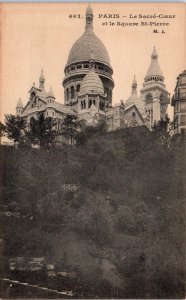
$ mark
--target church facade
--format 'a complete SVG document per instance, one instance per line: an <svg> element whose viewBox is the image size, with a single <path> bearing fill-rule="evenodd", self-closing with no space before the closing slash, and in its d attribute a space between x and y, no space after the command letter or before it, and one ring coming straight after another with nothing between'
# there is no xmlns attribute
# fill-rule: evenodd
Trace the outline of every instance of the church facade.
<svg viewBox="0 0 186 300"><path fill-rule="evenodd" d="M151 62L144 80L139 96L137 92L137 83L135 75L132 84L130 97L125 102L120 100L117 104L112 105L113 100L112 92L114 87L113 72L108 52L101 40L95 34L93 30L93 12L90 4L86 11L86 18L85 31L81 37L73 44L68 57L67 63L64 70L65 76L62 83L64 90L64 105L57 101L51 87L48 93L45 89L45 79L42 69L39 79L39 85L37 88L34 83L29 92L29 99L24 107L20 98L16 108L16 114L27 119L28 130L32 119L36 117L38 112L42 112L47 117L53 117L56 121L56 130L60 131L62 122L67 114L72 114L76 115L81 123L87 126L95 126L103 121L107 126L108 131L110 131L125 127L132 127L146 125L150 130L154 123L165 117L167 107L170 101L169 96L164 83L164 77L158 63L158 56L155 47L151 56Z"/></svg>

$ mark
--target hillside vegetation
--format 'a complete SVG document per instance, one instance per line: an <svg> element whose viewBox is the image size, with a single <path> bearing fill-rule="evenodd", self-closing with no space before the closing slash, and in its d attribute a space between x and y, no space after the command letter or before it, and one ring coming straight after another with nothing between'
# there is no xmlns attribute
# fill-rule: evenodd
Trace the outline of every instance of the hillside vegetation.
<svg viewBox="0 0 186 300"><path fill-rule="evenodd" d="M1 152L2 176L1 185L2 199L2 205L7 204L17 207L20 212L20 218L2 218L2 235L7 241L6 256L44 256L54 263L59 270L73 270L77 272L81 288L84 297L161 298L184 298L184 178L185 174L184 155L184 136L177 136L169 137L154 132L150 132L143 128L132 128L104 134L92 129L87 129L85 133L79 135L76 146L56 145L49 148L40 150L23 148L15 149L2 147ZM68 183L78 185L77 191L63 191L63 185Z"/></svg>

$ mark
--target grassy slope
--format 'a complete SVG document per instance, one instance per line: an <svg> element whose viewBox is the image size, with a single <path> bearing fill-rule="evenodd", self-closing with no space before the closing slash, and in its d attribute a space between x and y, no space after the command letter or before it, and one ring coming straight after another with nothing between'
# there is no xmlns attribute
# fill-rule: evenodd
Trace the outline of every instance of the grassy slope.
<svg viewBox="0 0 186 300"><path fill-rule="evenodd" d="M184 199L183 182L184 173L183 158L184 154L182 141L175 140L168 149L156 136L143 129L121 131L100 136L97 132L90 136L86 134L87 142L83 145L79 146L72 150L67 147L38 151L21 149L17 151L10 149L2 152L3 186L3 203L17 202L21 211L21 216L30 215L25 218L3 218L3 235L7 240L6 256L33 256L44 255L60 269L69 269L78 271L83 281L94 287L99 296L118 296L116 290L109 290L119 285L121 290L119 295L125 297L183 297L183 287L184 273L183 269L184 249ZM61 191L61 186L65 183L75 183L79 185L79 190L75 193ZM98 286L99 281L104 292ZM30 220L32 214L34 219Z"/></svg>

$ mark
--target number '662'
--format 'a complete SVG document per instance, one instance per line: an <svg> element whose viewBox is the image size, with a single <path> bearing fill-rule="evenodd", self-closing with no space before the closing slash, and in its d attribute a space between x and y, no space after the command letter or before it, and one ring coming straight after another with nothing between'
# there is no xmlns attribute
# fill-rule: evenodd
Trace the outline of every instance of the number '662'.
<svg viewBox="0 0 186 300"><path fill-rule="evenodd" d="M81 15L79 14L71 14L70 13L69 18L81 18Z"/></svg>

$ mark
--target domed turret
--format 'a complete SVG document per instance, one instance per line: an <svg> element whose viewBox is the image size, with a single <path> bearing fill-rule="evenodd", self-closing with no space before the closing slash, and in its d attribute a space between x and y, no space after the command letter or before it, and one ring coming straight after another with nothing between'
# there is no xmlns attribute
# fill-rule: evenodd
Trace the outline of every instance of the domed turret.
<svg viewBox="0 0 186 300"><path fill-rule="evenodd" d="M162 79L159 81L163 81L164 79L164 77L159 65L158 60L158 55L155 47L154 47L151 57L151 63L147 72L146 77L145 75L145 80L154 80L154 75L157 80L160 79Z"/></svg>
<svg viewBox="0 0 186 300"><path fill-rule="evenodd" d="M55 99L55 97L51 86L50 89L46 97L48 105L52 103L54 103Z"/></svg>
<svg viewBox="0 0 186 300"><path fill-rule="evenodd" d="M50 89L48 93L46 98L54 98L55 100L55 97L51 86Z"/></svg>
<svg viewBox="0 0 186 300"><path fill-rule="evenodd" d="M104 88L101 80L97 74L95 73L94 69L90 69L88 73L84 78L81 84L80 91L81 94L89 94L93 93L94 94L98 94L103 95L104 93Z"/></svg>

